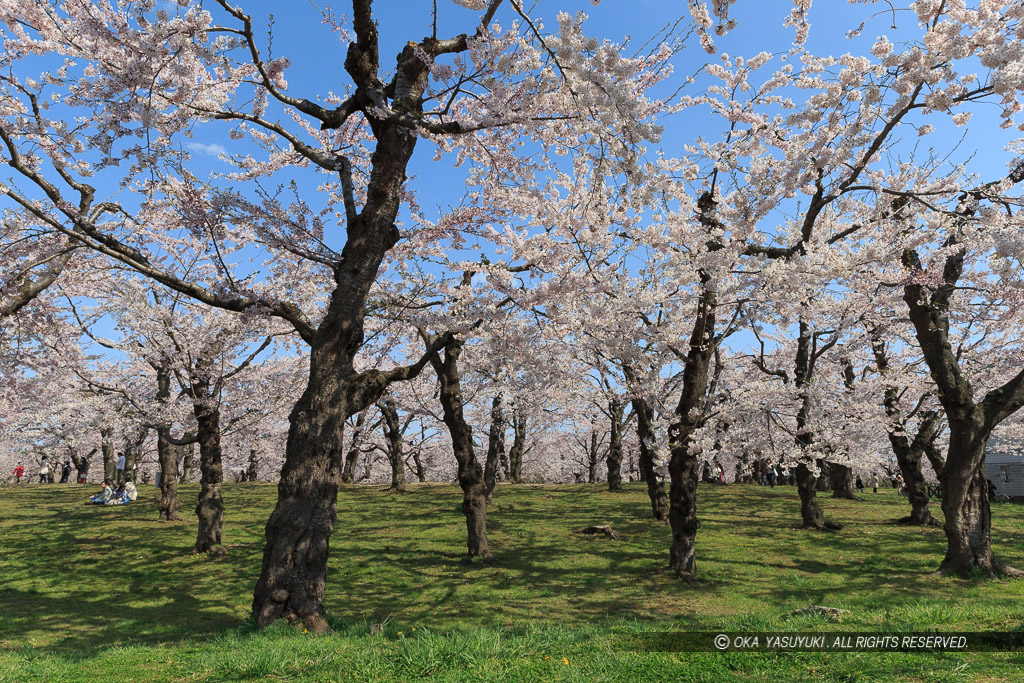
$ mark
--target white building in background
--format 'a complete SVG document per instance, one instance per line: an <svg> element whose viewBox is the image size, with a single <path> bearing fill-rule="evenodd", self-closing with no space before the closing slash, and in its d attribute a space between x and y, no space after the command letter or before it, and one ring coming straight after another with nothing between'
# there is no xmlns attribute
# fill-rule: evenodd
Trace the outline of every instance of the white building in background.
<svg viewBox="0 0 1024 683"><path fill-rule="evenodd" d="M1024 502L1024 449L1010 441L991 439L986 450L985 463L986 478L992 482L996 489L997 493L1010 496L1017 502Z"/></svg>

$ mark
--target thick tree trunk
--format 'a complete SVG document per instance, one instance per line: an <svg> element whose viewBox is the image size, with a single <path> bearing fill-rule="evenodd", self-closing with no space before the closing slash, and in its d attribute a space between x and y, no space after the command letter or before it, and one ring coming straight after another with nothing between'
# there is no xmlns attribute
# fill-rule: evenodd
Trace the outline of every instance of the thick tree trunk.
<svg viewBox="0 0 1024 683"><path fill-rule="evenodd" d="M302 623L313 632L325 632L328 627L323 602L330 538L336 518L336 500L343 469L345 419L374 403L391 382L415 378L427 361L425 357L415 364L385 372L373 370L357 373L353 362L364 341L364 320L368 297L383 260L400 236L395 223L401 206L408 165L418 139L417 131L392 119L366 115L366 122L375 140L361 208L356 205L351 188L351 168L347 158L340 155L336 161L344 191L347 239L332 273L337 286L331 294L326 313L315 331L305 330L304 338L310 345L310 382L292 411L284 465L281 471L277 504L267 524L262 570L254 591L253 617L260 628L281 618ZM355 85L350 100L365 112L376 97L391 97L394 110L414 120L421 111L430 70L423 51L437 49L437 40L424 46L407 42L398 58L391 89L381 87L378 36L370 2L354 4L353 28L357 39L350 43L344 64ZM462 403L456 375L455 397L461 410ZM489 556L485 540L476 554ZM428 361L439 365L436 352ZM467 521L473 506L466 505Z"/></svg>
<svg viewBox="0 0 1024 683"><path fill-rule="evenodd" d="M193 549L194 553L224 553L222 538L224 507L222 495L223 473L220 437L219 410L211 399L207 402L195 402L192 408L198 424L197 433L199 441L201 478L199 498L195 510L198 520L197 536ZM203 397L208 395L208 387L199 382L193 381L193 388L198 396Z"/></svg>
<svg viewBox="0 0 1024 683"><path fill-rule="evenodd" d="M796 481L801 504L801 515L804 528L820 530L839 528L839 526L825 520L824 515L816 499L818 478L805 463L799 463L796 468Z"/></svg>
<svg viewBox="0 0 1024 683"><path fill-rule="evenodd" d="M699 452L692 440L693 433L704 423L703 411L708 385L710 364L714 353L715 309L717 305L717 292L709 276L701 273L702 286L683 372L683 385L679 401L675 410L675 421L670 429L669 438L671 445L669 464L670 487L669 498L669 520L672 531L669 568L684 580L696 579L695 544L699 525L696 493L699 470Z"/></svg>
<svg viewBox="0 0 1024 683"><path fill-rule="evenodd" d="M181 521L180 510L181 506L177 490L178 484L176 455L174 446L161 437L158 437L158 457L161 474L158 503L159 521ZM133 479L127 474L128 468L126 463L126 479Z"/></svg>
<svg viewBox="0 0 1024 683"><path fill-rule="evenodd" d="M254 482L258 481L259 469L259 450L256 448L250 448L249 458L247 463L246 478L247 482Z"/></svg>
<svg viewBox="0 0 1024 683"><path fill-rule="evenodd" d="M385 437L388 445L387 454L391 469L391 482L389 490L401 493L406 492L406 483L403 447L403 436L397 409L393 401L389 399L378 403L378 407L381 411L383 418L383 425Z"/></svg>
<svg viewBox="0 0 1024 683"><path fill-rule="evenodd" d="M439 380L443 419L449 430L458 469L458 482L463 492L463 512L466 518L468 554L466 560L471 562L473 557L480 557L484 563L493 563L494 559L489 549L486 530L487 490L484 478L484 471L474 453L471 428L465 419L463 411L464 401L461 389L458 361L462 345L460 341L453 340L445 345L443 361L437 354L430 359ZM429 345L434 336L421 332Z"/></svg>
<svg viewBox="0 0 1024 683"><path fill-rule="evenodd" d="M484 480L487 493L488 502L490 502L495 486L498 471L504 460L507 471L504 436L505 427L502 406L502 396L499 392L492 400L491 421L488 436L488 448L485 461L484 474Z"/></svg>
<svg viewBox="0 0 1024 683"><path fill-rule="evenodd" d="M932 514L929 507L930 498L921 467L922 453L908 453L902 459L897 453L897 458L911 508L910 516L901 521L912 525L927 526L940 526L941 524Z"/></svg>
<svg viewBox="0 0 1024 683"><path fill-rule="evenodd" d="M698 477L699 461L695 454L685 445L672 448L669 466L671 480L668 516L672 531L669 568L675 571L680 578L692 581L696 576L695 545L697 532L700 526L697 516L697 502L696 497Z"/></svg>
<svg viewBox="0 0 1024 683"><path fill-rule="evenodd" d="M796 481L801 504L801 516L804 529L833 530L841 529L842 525L825 520L815 494L822 489L823 478L814 474L808 464L801 462L796 467ZM800 390L812 381L815 361L819 355L816 345L816 339L812 334L810 325L802 319L799 322L799 334L794 369L795 386ZM802 452L809 458L814 437L810 422L811 407L809 395L801 391L799 408L796 419L797 433L795 440ZM824 470L824 463L820 459L816 463L819 470Z"/></svg>
<svg viewBox="0 0 1024 683"><path fill-rule="evenodd" d="M830 486L833 492L832 498L854 500L859 500L855 494L852 470L849 466L836 463L828 463L828 473Z"/></svg>
<svg viewBox="0 0 1024 683"><path fill-rule="evenodd" d="M355 466L361 453L360 447L363 439L366 417L366 412L358 413L352 435L350 447L346 455L342 477L342 483L351 485L354 481Z"/></svg>
<svg viewBox="0 0 1024 683"><path fill-rule="evenodd" d="M521 483L523 458L525 453L525 444L527 421L525 413L517 403L513 409L513 443L509 451L509 481L516 483Z"/></svg>
<svg viewBox="0 0 1024 683"><path fill-rule="evenodd" d="M654 423L654 409L644 398L633 398L632 403L633 409L637 416L637 430L639 441L639 460L641 479L647 483L648 495L651 503L653 518L662 521L668 518L669 503L665 488L664 478L658 470L657 465L659 461Z"/></svg>
<svg viewBox="0 0 1024 683"><path fill-rule="evenodd" d="M1024 406L1024 369L1000 386L989 391L980 402L975 402L973 386L960 369L957 353L953 352L949 337L948 305L963 270L965 251L955 247L947 257L942 271L943 283L930 292L918 279L904 287L904 295L917 338L947 417L950 435L947 456L939 474L947 551L938 571L967 578L973 574L1024 576L1024 572L1006 566L995 557L991 548L990 513L984 466L985 448L992 429ZM918 255L912 250L904 250L903 266L913 273L922 271ZM1019 165L1012 178L1015 183L1024 179L1024 165ZM957 247L956 236L951 236L945 246ZM975 209L963 208L965 217L969 217Z"/></svg>
<svg viewBox="0 0 1024 683"><path fill-rule="evenodd" d="M121 476L125 480L130 479L134 481L136 468L140 450L142 445L142 440L134 444L129 438L124 445L125 466ZM121 480L119 484L124 483Z"/></svg>
<svg viewBox="0 0 1024 683"><path fill-rule="evenodd" d="M254 591L253 612L257 626L264 627L282 618L293 624L301 623L310 631L321 633L329 629L323 604L330 539L336 518L336 499L341 476L343 425L346 416L345 389L349 388L343 380L329 377L331 363L318 359L315 348L311 364L311 382L291 413L286 457L278 487L278 501L266 525L266 538L261 573Z"/></svg>
<svg viewBox="0 0 1024 683"><path fill-rule="evenodd" d="M967 578L978 572L987 576L1006 575L1024 578L1024 572L1005 566L994 554L991 547L991 518L984 464L985 450L988 438L987 430L968 424L957 424L950 420L950 453L940 475L942 494L942 508L945 518L944 529L947 539L947 552L939 568L939 572ZM950 467L951 460L961 466Z"/></svg>
<svg viewBox="0 0 1024 683"><path fill-rule="evenodd" d="M180 455L179 483L189 483L194 465L194 444L189 444L185 446L176 446L176 457Z"/></svg>
<svg viewBox="0 0 1024 683"><path fill-rule="evenodd" d="M927 450L933 447L937 417L933 411L923 418L917 435L912 442L904 435L896 435L890 432L889 436L900 470L911 507L911 515L898 521L902 523L923 526L941 526L940 522L934 518L929 508L930 498L922 470L922 461ZM941 465L936 472L941 473Z"/></svg>
<svg viewBox="0 0 1024 683"><path fill-rule="evenodd" d="M624 406L616 397L609 402L610 436L609 447L606 460L607 466L607 477L609 492L622 492L622 475L621 470L623 454L622 445L622 425Z"/></svg>
<svg viewBox="0 0 1024 683"><path fill-rule="evenodd" d="M116 458L114 442L114 433L113 428L107 427L101 429L101 448L103 464L103 478L108 482L113 483L117 475L116 468Z"/></svg>
<svg viewBox="0 0 1024 683"><path fill-rule="evenodd" d="M181 521L180 510L181 506L177 490L178 486L176 452L174 446L164 438L165 432L158 431L157 447L160 472L160 493L158 503L159 521ZM171 371L168 366L152 363L157 375L157 387L156 398L159 403L166 404L170 396ZM135 458L131 458L131 465L126 451L126 460L125 475L126 479L134 480Z"/></svg>

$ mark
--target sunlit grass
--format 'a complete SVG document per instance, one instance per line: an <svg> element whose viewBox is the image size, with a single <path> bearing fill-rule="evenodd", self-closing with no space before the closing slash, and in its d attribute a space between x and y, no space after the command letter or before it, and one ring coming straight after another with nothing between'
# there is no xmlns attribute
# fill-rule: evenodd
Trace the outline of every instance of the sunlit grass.
<svg viewBox="0 0 1024 683"><path fill-rule="evenodd" d="M965 655L636 653L622 651L616 634L668 630L746 630L961 631L1021 629L1024 624L1024 582L941 578L933 575L946 545L941 530L900 527L891 522L906 513L905 502L888 489L861 502L822 500L828 516L847 525L841 532L826 534L799 530L796 489L706 485L700 489L699 582L684 585L664 570L670 530L649 518L644 490L634 484L623 494L609 494L599 486L499 486L488 519L497 566L462 566L465 529L456 486L415 485L403 496L368 487L351 487L340 492L326 601L335 633L316 639L286 627L254 632L245 622L261 558L263 524L274 504L275 486L234 484L225 488L227 557L191 556L195 523L157 523L152 488L142 492L142 503L114 508L84 506L85 487L52 485L0 488L0 680L106 680L112 671L130 671L129 680L405 680L424 678L444 680L775 680L779 678L846 680L1021 680L1022 659L1018 654L969 653ZM1024 508L998 504L993 524L995 551L1009 564L1024 568ZM840 625L791 611L812 604L851 610ZM608 523L621 535L618 541L575 534L584 525ZM185 511L197 493L193 487L182 488ZM370 636L369 623L385 623L383 636Z"/></svg>

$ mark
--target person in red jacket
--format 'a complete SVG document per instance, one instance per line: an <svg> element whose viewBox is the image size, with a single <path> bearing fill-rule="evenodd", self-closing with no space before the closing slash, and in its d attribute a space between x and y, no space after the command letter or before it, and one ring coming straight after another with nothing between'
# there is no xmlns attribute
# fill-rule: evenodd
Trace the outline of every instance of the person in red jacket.
<svg viewBox="0 0 1024 683"><path fill-rule="evenodd" d="M14 469L14 475L16 479L16 483L20 484L25 471L23 466L20 461Z"/></svg>

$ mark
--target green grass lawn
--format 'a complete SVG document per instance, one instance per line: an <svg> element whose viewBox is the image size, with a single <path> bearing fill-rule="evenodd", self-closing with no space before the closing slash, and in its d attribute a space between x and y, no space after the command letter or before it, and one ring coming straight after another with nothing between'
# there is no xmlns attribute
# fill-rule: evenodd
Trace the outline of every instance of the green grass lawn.
<svg viewBox="0 0 1024 683"><path fill-rule="evenodd" d="M340 492L326 601L335 632L319 638L282 626L259 632L246 625L251 592L259 570L263 525L276 499L274 486L246 484L225 487L227 557L191 556L195 522L157 523L153 488L142 489L138 503L115 508L82 505L93 486L63 485L0 487L0 681L79 681L116 679L153 681L290 680L707 680L1024 680L1024 653L783 653L635 652L623 647L621 635L662 631L999 631L1024 629L1024 581L962 580L932 576L946 546L941 530L900 527L892 523L908 511L892 490L865 494L863 502L821 500L828 516L847 525L838 533L800 531L797 494L793 487L701 486L697 583L683 584L666 571L669 527L650 520L643 484L613 495L596 486L498 486L489 515L489 538L497 566L463 566L465 527L455 486L412 485L406 495L389 494L376 487L348 487ZM1024 506L995 505L992 537L997 555L1011 565L1024 568ZM841 624L790 612L813 604L850 610ZM589 524L612 524L619 540L581 536L573 531ZM188 485L181 492L187 511L198 492ZM368 623L385 622L385 635L369 635Z"/></svg>

